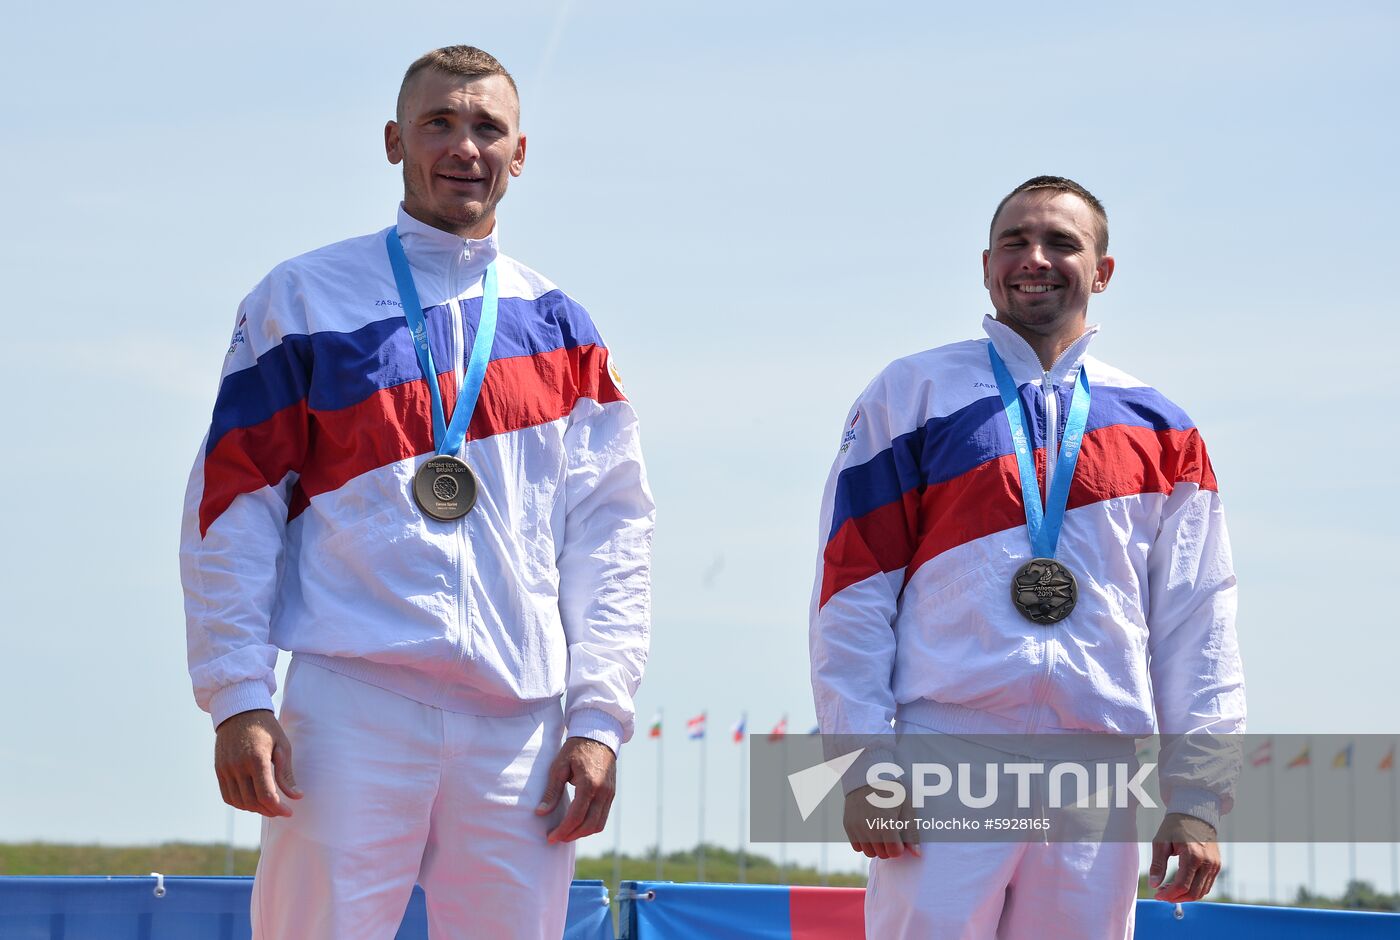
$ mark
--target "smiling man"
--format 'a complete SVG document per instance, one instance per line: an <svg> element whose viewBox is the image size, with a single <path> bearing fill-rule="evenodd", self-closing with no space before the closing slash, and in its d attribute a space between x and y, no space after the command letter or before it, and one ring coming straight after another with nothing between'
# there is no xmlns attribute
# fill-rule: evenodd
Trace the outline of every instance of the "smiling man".
<svg viewBox="0 0 1400 940"><path fill-rule="evenodd" d="M1245 701L1235 629L1235 579L1216 481L1199 434L1187 416L1156 390L1087 354L1097 328L1086 324L1089 299L1107 288L1114 272L1104 207L1072 180L1042 175L1015 188L995 210L981 272L995 312L983 321L988 336L899 359L875 378L849 413L821 507L822 545L810 622L811 669L817 713L823 734L858 735L880 752L907 735L969 735L996 753L999 735L1017 735L1020 748L1057 747L1036 735L1105 735L1093 744L1132 755L1136 736L1243 732ZM1132 932L1139 847L1130 838L1054 842L1032 830L1027 841L925 844L883 836L869 787L856 777L847 787L846 830L854 850L873 858L866 900L867 936L882 938L1123 938ZM1150 880L1164 901L1196 901L1208 892L1220 866L1213 829L1232 799L1229 779L1196 786L1162 776L1168 814L1154 840ZM1170 856L1179 858L1175 876L1162 884ZM1164 743L1162 767L1174 759Z"/></svg>
<svg viewBox="0 0 1400 940"><path fill-rule="evenodd" d="M576 839L603 830L614 794L616 753L634 729L634 700L649 642L652 511L634 414L588 313L546 279L500 252L495 211L527 156L515 82L495 58L471 46L428 52L407 69L384 141L389 162L403 166L404 195L394 227L305 254L277 266L240 305L209 432L189 478L181 552L190 668L197 701L214 719L216 776L227 804L266 816L252 908L254 936L264 938L392 938L416 882L424 887L432 937L559 938L563 930ZM280 717L271 712L278 648L293 653Z"/></svg>

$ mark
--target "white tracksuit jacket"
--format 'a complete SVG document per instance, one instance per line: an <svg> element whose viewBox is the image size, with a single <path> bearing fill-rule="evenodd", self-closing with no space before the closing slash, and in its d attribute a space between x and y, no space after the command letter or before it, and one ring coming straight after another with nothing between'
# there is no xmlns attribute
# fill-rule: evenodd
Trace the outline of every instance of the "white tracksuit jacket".
<svg viewBox="0 0 1400 940"><path fill-rule="evenodd" d="M811 669L818 720L824 734L885 735L896 717L936 731L957 734L1100 732L1132 735L1243 732L1246 705L1235 628L1236 584L1222 509L1205 446L1188 417L1155 390L1086 354L1093 327L1045 373L1033 349L1013 331L988 316L984 326L1021 391L1045 490L1046 449L1055 454L1080 364L1089 371L1091 408L1056 555L1079 579L1079 602L1069 618L1049 628L1026 621L1011 602L1009 585L1015 571L1031 557L1015 456L984 339L953 344L894 361L869 385L851 411L823 499L820 555L810 621ZM1215 823L1230 803L1234 775L1173 785L1164 751L1161 777L1168 808Z"/></svg>
<svg viewBox="0 0 1400 940"><path fill-rule="evenodd" d="M424 516L410 494L415 470L434 453L429 396L401 308L382 232L340 242L285 262L267 276L241 304L210 429L189 478L181 549L190 668L198 703L218 722L241 711L271 707L277 647L424 703L471 715L524 715L567 691L567 731L617 747L634 729L633 697L646 660L650 620L650 549L654 512L641 457L636 418L587 312L541 276L497 252L496 237L468 241L418 222L399 209L398 227L422 302L447 413L450 417L480 313L483 270L494 257L499 277L499 322L491 359L461 455L479 478L479 501L464 518L447 524Z"/></svg>

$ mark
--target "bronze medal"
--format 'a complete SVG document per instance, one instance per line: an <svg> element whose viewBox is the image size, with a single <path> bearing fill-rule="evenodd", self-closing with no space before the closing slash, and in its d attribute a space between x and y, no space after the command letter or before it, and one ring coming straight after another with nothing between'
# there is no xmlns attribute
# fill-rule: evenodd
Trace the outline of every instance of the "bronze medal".
<svg viewBox="0 0 1400 940"><path fill-rule="evenodd" d="M416 502L425 514L439 521L449 522L460 518L472 509L477 497L477 484L474 474L465 462L455 457L443 455L437 455L425 462L419 469L414 478L413 491Z"/></svg>
<svg viewBox="0 0 1400 940"><path fill-rule="evenodd" d="M1011 596L1014 606L1031 622L1042 625L1053 625L1068 616L1075 607L1078 591L1076 579L1068 568L1056 560L1047 558L1034 558L1018 570L1011 583Z"/></svg>

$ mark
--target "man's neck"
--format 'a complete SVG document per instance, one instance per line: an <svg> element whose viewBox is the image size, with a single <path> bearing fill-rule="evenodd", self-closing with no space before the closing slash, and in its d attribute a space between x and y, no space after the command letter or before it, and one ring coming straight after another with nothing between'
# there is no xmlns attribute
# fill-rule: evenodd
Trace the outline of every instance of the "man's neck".
<svg viewBox="0 0 1400 940"><path fill-rule="evenodd" d="M1035 331L998 313L995 319L1015 332L1028 343L1035 352L1042 366L1042 370L1048 372L1059 356L1084 334L1086 327L1086 317L1082 315L1076 320L1048 333Z"/></svg>
<svg viewBox="0 0 1400 940"><path fill-rule="evenodd" d="M453 223L418 208L408 206L405 202L404 211L411 217L424 224L456 236L465 240L478 240L488 237L494 228L494 213L487 217L471 225Z"/></svg>

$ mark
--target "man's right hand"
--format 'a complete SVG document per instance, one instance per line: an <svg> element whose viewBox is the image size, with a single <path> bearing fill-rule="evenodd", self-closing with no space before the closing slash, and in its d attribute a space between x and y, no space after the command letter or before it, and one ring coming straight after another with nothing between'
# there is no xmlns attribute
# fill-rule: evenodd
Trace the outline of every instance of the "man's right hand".
<svg viewBox="0 0 1400 940"><path fill-rule="evenodd" d="M878 807L870 803L866 797L878 791L866 784L850 792L846 797L843 823L846 833L854 850L871 858L891 859L900 857L907 852L916 857L921 856L911 810L907 802L887 809ZM878 819L888 820L888 827L878 825Z"/></svg>
<svg viewBox="0 0 1400 940"><path fill-rule="evenodd" d="M295 784L290 743L275 716L269 710L255 710L232 715L216 728L215 768L224 802L233 807L271 817L293 815L283 798L301 799L302 793Z"/></svg>

